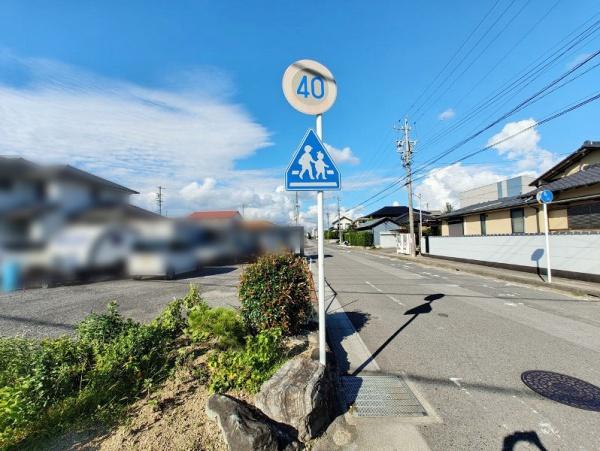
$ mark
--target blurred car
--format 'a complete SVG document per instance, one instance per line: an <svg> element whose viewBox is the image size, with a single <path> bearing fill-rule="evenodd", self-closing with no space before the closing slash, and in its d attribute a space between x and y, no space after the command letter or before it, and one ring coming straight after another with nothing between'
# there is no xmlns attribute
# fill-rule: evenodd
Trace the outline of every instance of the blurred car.
<svg viewBox="0 0 600 451"><path fill-rule="evenodd" d="M134 278L151 277L163 277L170 281L181 274L193 272L200 268L199 261L197 255L198 244L197 235L194 230L183 223L171 221L160 223L153 223L150 228L142 226L138 231L138 235L127 261L127 269L129 276Z"/></svg>

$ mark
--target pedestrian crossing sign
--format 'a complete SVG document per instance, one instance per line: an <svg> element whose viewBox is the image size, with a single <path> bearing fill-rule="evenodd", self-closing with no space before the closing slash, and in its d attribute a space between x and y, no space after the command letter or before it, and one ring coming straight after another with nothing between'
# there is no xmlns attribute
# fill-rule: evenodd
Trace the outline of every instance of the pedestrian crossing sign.
<svg viewBox="0 0 600 451"><path fill-rule="evenodd" d="M300 145L294 154L286 172L285 181L286 190L291 191L312 191L339 190L341 187L341 176L334 162L321 141L313 130L309 129L305 135Z"/></svg>

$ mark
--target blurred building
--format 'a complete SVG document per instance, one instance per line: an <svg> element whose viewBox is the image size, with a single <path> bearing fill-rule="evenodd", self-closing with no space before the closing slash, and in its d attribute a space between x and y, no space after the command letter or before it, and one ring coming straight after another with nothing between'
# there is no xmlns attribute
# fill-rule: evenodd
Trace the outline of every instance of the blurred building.
<svg viewBox="0 0 600 451"><path fill-rule="evenodd" d="M42 166L22 158L0 157L0 246L7 245L24 246L41 245L68 223L96 211L96 218L101 218L118 211L125 215L128 208L134 214L143 216L154 214L129 205L130 195L139 193L131 189L68 165Z"/></svg>
<svg viewBox="0 0 600 451"><path fill-rule="evenodd" d="M208 226L219 226L219 227L236 225L242 221L242 216L237 210L216 210L214 211L199 211L191 213L188 217L189 219L200 222Z"/></svg>

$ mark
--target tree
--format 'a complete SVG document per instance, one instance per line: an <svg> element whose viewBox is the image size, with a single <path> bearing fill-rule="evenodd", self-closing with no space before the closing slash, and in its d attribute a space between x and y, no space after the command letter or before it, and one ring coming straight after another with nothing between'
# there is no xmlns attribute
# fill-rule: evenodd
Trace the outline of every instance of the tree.
<svg viewBox="0 0 600 451"><path fill-rule="evenodd" d="M445 213L449 213L453 211L454 209L453 205L448 201L447 201L445 205Z"/></svg>

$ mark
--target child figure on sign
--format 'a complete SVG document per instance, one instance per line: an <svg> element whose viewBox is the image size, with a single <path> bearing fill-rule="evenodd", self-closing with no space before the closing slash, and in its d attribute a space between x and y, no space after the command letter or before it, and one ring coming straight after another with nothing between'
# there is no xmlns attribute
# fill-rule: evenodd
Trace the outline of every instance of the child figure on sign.
<svg viewBox="0 0 600 451"><path fill-rule="evenodd" d="M325 169L330 167L323 161L324 155L322 152L318 152L317 155L317 161L313 164L315 164L316 172L316 179L318 180L320 175L321 176L324 181L326 177Z"/></svg>

